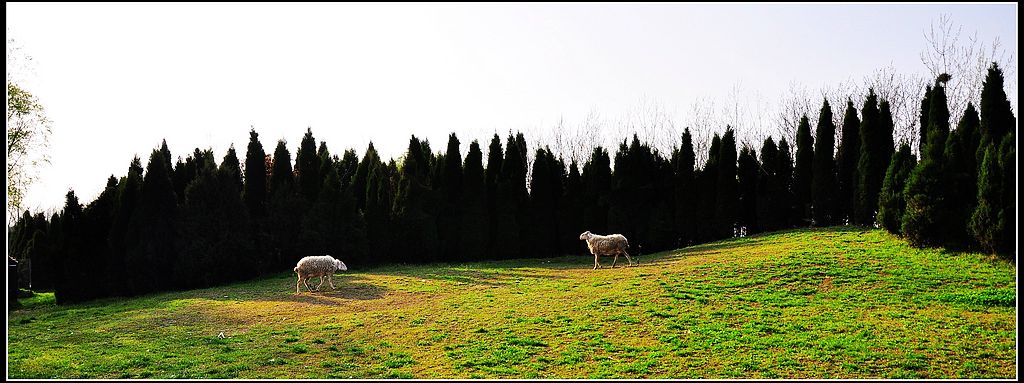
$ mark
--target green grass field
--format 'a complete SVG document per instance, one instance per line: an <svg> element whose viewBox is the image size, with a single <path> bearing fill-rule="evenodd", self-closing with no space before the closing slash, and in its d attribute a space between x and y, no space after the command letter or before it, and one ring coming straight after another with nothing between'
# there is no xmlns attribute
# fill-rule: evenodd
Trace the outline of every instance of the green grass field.
<svg viewBox="0 0 1024 383"><path fill-rule="evenodd" d="M1016 332L1015 265L985 255L914 249L884 231L831 228L781 232L641 256L638 268L609 268L592 270L593 257L579 256L475 263L385 267L362 270L356 265L334 278L338 290L296 294L294 273L229 286L57 307L44 294L9 316L8 374L12 378L741 378L1015 378Z"/></svg>

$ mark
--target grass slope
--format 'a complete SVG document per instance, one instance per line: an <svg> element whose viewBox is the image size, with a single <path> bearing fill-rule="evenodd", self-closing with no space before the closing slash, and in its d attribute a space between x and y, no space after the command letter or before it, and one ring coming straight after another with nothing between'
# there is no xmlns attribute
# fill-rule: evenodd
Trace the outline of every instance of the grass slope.
<svg viewBox="0 0 1024 383"><path fill-rule="evenodd" d="M9 377L16 378L556 378L1015 378L1016 359L1015 266L986 256L914 249L884 231L830 228L782 232L726 241L640 257L640 267L592 270L592 258L583 256L444 265L397 266L351 271L335 278L338 290L295 295L292 273L229 286L127 299L111 299L64 307L39 302L9 315Z"/></svg>

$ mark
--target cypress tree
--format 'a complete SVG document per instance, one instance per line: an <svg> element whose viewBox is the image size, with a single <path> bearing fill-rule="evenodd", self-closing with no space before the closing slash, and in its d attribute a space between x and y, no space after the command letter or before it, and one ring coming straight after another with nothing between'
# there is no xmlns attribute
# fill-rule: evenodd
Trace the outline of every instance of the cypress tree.
<svg viewBox="0 0 1024 383"><path fill-rule="evenodd" d="M488 243L487 248L491 250L489 252L493 257L499 245L497 242L497 233L498 227L497 214L498 200L497 189L499 176L502 166L503 151L500 139L498 135L494 134L489 145L489 149L485 177L485 196L488 221Z"/></svg>
<svg viewBox="0 0 1024 383"><path fill-rule="evenodd" d="M357 208L358 206L358 196L362 195L365 200L366 189L364 184L362 188L357 188L353 187L353 181L359 165L359 160L354 149L346 149L340 161L332 161L338 174L342 188L351 188L351 191L356 198Z"/></svg>
<svg viewBox="0 0 1024 383"><path fill-rule="evenodd" d="M696 204L695 154L690 129L686 128L681 138L681 143L674 163L675 185L675 220L677 236L676 246L680 247L694 244L696 221L695 216Z"/></svg>
<svg viewBox="0 0 1024 383"><path fill-rule="evenodd" d="M204 287L249 278L256 274L256 262L251 255L254 248L252 241L247 208L241 198L236 180L237 164L230 164L230 152L219 168L208 158L204 158L198 165L199 176L185 189L185 203L182 211L183 219L182 252L176 268L179 286L189 288Z"/></svg>
<svg viewBox="0 0 1024 383"><path fill-rule="evenodd" d="M758 176L761 167L759 163L753 148L745 144L741 150L738 159L737 179L740 205L740 212L738 216L739 227L743 228L743 234L749 235L760 231L757 219L757 196Z"/></svg>
<svg viewBox="0 0 1024 383"><path fill-rule="evenodd" d="M779 152L774 140L770 136L765 139L760 150L760 169L756 170L757 181L756 190L756 225L752 228L748 228L748 233L752 234L764 231L776 230L784 226L781 217L783 210L781 204L778 200L781 187L778 180Z"/></svg>
<svg viewBox="0 0 1024 383"><path fill-rule="evenodd" d="M995 62L989 68L982 90L980 109L980 139L976 157L980 167L977 180L977 205L972 214L969 226L970 233L986 250L1008 256L1011 260L1015 260L1015 217L1016 179L1014 158L1016 121L1004 89L1004 81L1002 71Z"/></svg>
<svg viewBox="0 0 1024 383"><path fill-rule="evenodd" d="M81 284L78 288L84 299L91 299L113 295L108 286L112 285L109 278L120 278L104 273L111 261L111 248L108 239L113 223L118 191L118 180L112 174L108 179L105 187L97 199L87 205L83 211L81 233L86 252L78 269L84 279L80 279Z"/></svg>
<svg viewBox="0 0 1024 383"><path fill-rule="evenodd" d="M1015 238L1016 234L1016 175L1015 168L1016 164L1015 147L1015 132L1011 131L1003 136L1000 146L1000 167L1002 171L1002 208L999 218L1002 223L1002 240L999 244L999 248L1003 254L1016 262L1015 249L1016 251L1016 242Z"/></svg>
<svg viewBox="0 0 1024 383"><path fill-rule="evenodd" d="M877 104L877 97L871 88L862 109L862 123L860 128L861 142L861 153L858 161L857 202L855 208L855 223L870 226L874 224L876 216L875 210L878 206L878 196L884 176L885 169L888 165L891 149L885 148L886 142L882 119ZM887 141L891 142L891 138Z"/></svg>
<svg viewBox="0 0 1024 383"><path fill-rule="evenodd" d="M125 263L128 286L132 294L143 294L173 287L169 276L174 275L174 260L178 259L178 250L180 231L180 215L176 196L172 188L169 171L165 166L167 162L162 150L154 150L150 156L143 179L139 201L131 217L126 235L126 258Z"/></svg>
<svg viewBox="0 0 1024 383"><path fill-rule="evenodd" d="M814 139L811 134L808 117L803 115L798 126L796 142L796 156L793 185L794 205L796 209L793 213L794 224L798 226L809 226L811 218L811 200L814 151Z"/></svg>
<svg viewBox="0 0 1024 383"><path fill-rule="evenodd" d="M368 177L371 170L379 165L383 165L376 150L371 140L363 158L358 165L352 181L357 199L357 207L361 209L365 208L366 199L371 192L368 188Z"/></svg>
<svg viewBox="0 0 1024 383"><path fill-rule="evenodd" d="M584 185L583 202L583 228L580 232L589 231L596 233L608 233L608 210L610 199L612 172L611 167L611 159L607 150L598 145L593 150L589 159L584 165L581 177Z"/></svg>
<svg viewBox="0 0 1024 383"><path fill-rule="evenodd" d="M558 224L559 198L561 194L561 173L558 162L548 147L537 149L530 179L530 191L529 206L530 212L528 230L532 244L531 256L549 257L557 255L559 250L559 229Z"/></svg>
<svg viewBox="0 0 1024 383"><path fill-rule="evenodd" d="M506 144L506 150L498 182L496 211L497 217L497 231L501 237L501 245L496 247L496 255L501 259L510 259L524 254L523 232L526 228L523 212L527 200L525 183L526 173L525 157L519 152L522 148L515 136L509 134Z"/></svg>
<svg viewBox="0 0 1024 383"><path fill-rule="evenodd" d="M984 145L985 150L978 181L978 204L973 213L969 225L969 229L974 237L987 251L994 253L1003 251L1002 244L1006 241L1002 238L1007 221L1003 215L1003 184L1004 180L1002 176L1004 172L1000 165L998 149L993 145Z"/></svg>
<svg viewBox="0 0 1024 383"><path fill-rule="evenodd" d="M365 212L365 217L367 228L367 238L371 251L367 259L368 264L378 264L388 262L392 260L390 253L392 243L391 238L393 220L391 214L391 207L393 203L392 176L388 166L380 162L366 165L369 169L365 199L366 203ZM353 184L353 189L358 190Z"/></svg>
<svg viewBox="0 0 1024 383"><path fill-rule="evenodd" d="M561 197L559 225L561 243L559 247L562 253L574 255L582 255L586 249L582 243L575 234L577 231L581 233L585 231L583 222L584 216L583 194L584 190L583 179L576 161L572 160L569 165L567 174L563 183L563 193Z"/></svg>
<svg viewBox="0 0 1024 383"><path fill-rule="evenodd" d="M950 235L951 221L948 179L943 168L945 160L943 152L949 129L949 114L943 85L937 81L931 95L927 143L922 150L922 159L912 172L905 188L906 211L902 219L901 230L911 244L918 247L943 245Z"/></svg>
<svg viewBox="0 0 1024 383"><path fill-rule="evenodd" d="M330 167L319 192L317 200L303 220L300 241L304 246L304 254L331 255L342 260L351 267L355 265L362 266L370 263L365 220L356 209L354 196L351 189L342 187L340 178L335 168Z"/></svg>
<svg viewBox="0 0 1024 383"><path fill-rule="evenodd" d="M438 261L439 246L436 222L436 217L430 214L433 196L430 181L430 157L422 151L428 147L412 135L405 159L400 171L399 187L394 204L399 234L394 245L396 253L405 258L399 261L422 263Z"/></svg>
<svg viewBox="0 0 1024 383"><path fill-rule="evenodd" d="M948 189L948 212L950 216L947 244L958 247L972 246L974 241L967 228L971 216L977 204L977 166L975 157L980 139L978 114L970 102L958 125L957 129L951 132L946 140L943 154L945 159L943 167L948 184L957 186Z"/></svg>
<svg viewBox="0 0 1024 383"><path fill-rule="evenodd" d="M250 215L255 219L264 217L266 212L265 207L267 196L267 174L269 170L266 166L265 158L266 154L261 143L258 139L258 135L253 128L250 132L250 138L247 147L245 166L245 181L243 189L243 198Z"/></svg>
<svg viewBox="0 0 1024 383"><path fill-rule="evenodd" d="M442 201L441 213L437 215L437 226L441 251L440 255L442 260L453 261L460 258L460 231L459 211L463 196L462 189L463 179L462 159L460 149L460 142L454 133L450 133L443 164L437 167L440 172L440 180L439 184Z"/></svg>
<svg viewBox="0 0 1024 383"><path fill-rule="evenodd" d="M233 183L235 190L241 193L243 186L243 182L240 163L233 145L231 144L217 171L222 172L227 179Z"/></svg>
<svg viewBox="0 0 1024 383"><path fill-rule="evenodd" d="M478 141L474 140L471 144L464 162L461 188L462 192L462 198L456 209L458 215L461 245L459 249L459 259L465 261L484 259L486 255L489 218L486 211L485 183L481 149Z"/></svg>
<svg viewBox="0 0 1024 383"><path fill-rule="evenodd" d="M713 225L716 211L717 185L719 166L719 155L721 144L721 137L715 133L710 144L706 162L697 177L696 185L698 192L697 198L696 221L702 223L697 226L696 235L697 239L696 243L700 243L709 242L717 239L721 239L714 230L715 226Z"/></svg>
<svg viewBox="0 0 1024 383"><path fill-rule="evenodd" d="M780 208L779 221L784 227L792 227L793 219L791 215L793 211L794 202L793 183L793 175L794 171L793 158L790 146L785 138L781 138L779 146L779 164L777 168L777 179L779 186L779 190L778 199Z"/></svg>
<svg viewBox="0 0 1024 383"><path fill-rule="evenodd" d="M835 126L832 119L832 111L826 99L820 112L815 132L816 137L814 151L812 175L812 202L813 222L815 226L828 226L836 223L835 202L836 192L835 166L833 157L835 137Z"/></svg>
<svg viewBox="0 0 1024 383"><path fill-rule="evenodd" d="M58 267L59 272L55 281L55 299L57 304L64 304L78 302L83 300L81 284L86 282L88 276L82 274L82 267L87 263L85 251L83 247L84 237L79 231L83 228L82 220L82 206L72 189L66 195L66 203L61 213L61 229L63 235L60 242L60 250L55 262Z"/></svg>
<svg viewBox="0 0 1024 383"><path fill-rule="evenodd" d="M129 222L139 201L141 190L143 170L139 157L135 156L131 162L126 176L122 178L118 185L117 202L114 211L114 217L108 240L111 250L106 272L108 276L126 276L126 238ZM129 295L131 292L124 278L110 277L108 281L107 291L113 296Z"/></svg>
<svg viewBox="0 0 1024 383"><path fill-rule="evenodd" d="M904 143L891 159L879 196L878 220L882 227L891 233L901 234L901 220L906 210L906 203L903 192L909 177L917 162L916 156L912 154L910 146Z"/></svg>
<svg viewBox="0 0 1024 383"><path fill-rule="evenodd" d="M719 169L717 173L715 223L715 228L718 238L731 238L734 234L734 228L738 210L737 173L737 150L734 130L728 126L722 138L718 161Z"/></svg>
<svg viewBox="0 0 1024 383"><path fill-rule="evenodd" d="M321 161L316 152L316 142L312 135L310 128L307 128L296 153L295 170L296 183L298 184L300 193L306 201L311 203L315 201L320 187L324 181L320 174Z"/></svg>
<svg viewBox="0 0 1024 383"><path fill-rule="evenodd" d="M836 220L842 224L854 224L854 208L856 204L856 192L858 176L857 171L860 153L860 121L852 101L848 99L847 106L842 125L842 136L836 157L837 177Z"/></svg>
<svg viewBox="0 0 1024 383"><path fill-rule="evenodd" d="M636 190L640 188L640 170L636 163L638 159L638 153L634 153L639 147L638 136L633 134L634 143L631 150L624 139L620 144L614 158L614 169L612 175L608 214L608 228L610 232L620 233L632 240L634 246L639 245L638 226L635 219L640 206L639 196Z"/></svg>
<svg viewBox="0 0 1024 383"><path fill-rule="evenodd" d="M1000 145L1002 139L1006 134L1016 131L1016 120L1004 88L1004 79L1002 71L994 61L989 68L982 88L980 110L980 126L982 142ZM984 153L979 153L979 157Z"/></svg>
<svg viewBox="0 0 1024 383"><path fill-rule="evenodd" d="M297 248L303 215L307 206L296 183L292 165L291 155L286 146L286 140L280 139L277 144L274 153L271 171L267 205L268 215L266 222L267 239L266 244L269 257L267 264L269 272L276 272L291 269L300 257Z"/></svg>

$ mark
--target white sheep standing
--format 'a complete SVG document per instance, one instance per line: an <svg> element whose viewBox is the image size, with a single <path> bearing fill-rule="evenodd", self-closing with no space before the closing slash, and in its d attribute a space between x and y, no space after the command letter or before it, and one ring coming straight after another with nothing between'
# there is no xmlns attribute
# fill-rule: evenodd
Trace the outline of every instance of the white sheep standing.
<svg viewBox="0 0 1024 383"><path fill-rule="evenodd" d="M327 255L321 256L308 256L303 258L298 261L297 266L293 269L298 275L298 280L296 284L296 293L300 292L299 282L306 286L308 290L313 291L307 284L308 279L315 277L320 277L320 283L315 290L319 291L325 277L327 277L332 289L334 289L332 278L333 274L337 271L346 271L347 267L343 262Z"/></svg>
<svg viewBox="0 0 1024 383"><path fill-rule="evenodd" d="M580 240L585 240L591 253L594 255L595 266L594 267L595 270L600 267L598 260L599 256L604 255L615 255L612 266L614 269L617 258L620 253L626 256L629 266L635 266L627 252L628 244L627 240L622 234L602 235L597 235L587 231L580 235Z"/></svg>

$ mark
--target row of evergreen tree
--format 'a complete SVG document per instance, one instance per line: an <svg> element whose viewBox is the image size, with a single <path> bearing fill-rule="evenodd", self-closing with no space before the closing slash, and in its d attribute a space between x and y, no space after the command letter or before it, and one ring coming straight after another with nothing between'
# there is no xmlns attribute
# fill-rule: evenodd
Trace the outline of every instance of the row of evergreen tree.
<svg viewBox="0 0 1024 383"><path fill-rule="evenodd" d="M869 226L879 224L921 246L940 245L983 249L1008 255L1014 251L1014 118L1004 90L1001 70L993 64L984 83L980 114L970 105L956 129L951 132L942 78L927 89L921 112L922 161L918 162L906 143L895 149L891 108L871 90L859 111L847 101L838 148L830 104L823 103L813 135L806 114L799 123L795 151L785 139L767 138L757 150L747 142L738 147L733 128L713 136L704 166L697 166L691 132L686 128L678 145L666 156L637 138L621 141L613 159L606 148L596 147L582 165L555 155L548 147L534 149L532 167L528 166L528 149L522 133L491 137L485 162L479 142L473 140L464 159L457 135L450 134L445 152L434 152L427 141L412 137L404 157L384 162L371 143L360 160L353 149L335 156L307 130L293 159L283 139L269 156L252 130L242 165L233 146L218 165L211 150L197 150L173 164L166 142L150 153L145 170L136 156L124 177L110 177L102 194L84 207L70 190L63 210L48 216L26 212L10 231L10 251L20 259L31 259L33 289L55 289L58 303L208 286L289 270L305 255L332 254L356 269L383 263L457 262L586 253L579 232L621 233L629 238L635 255L738 236L796 227L847 224Z"/></svg>

